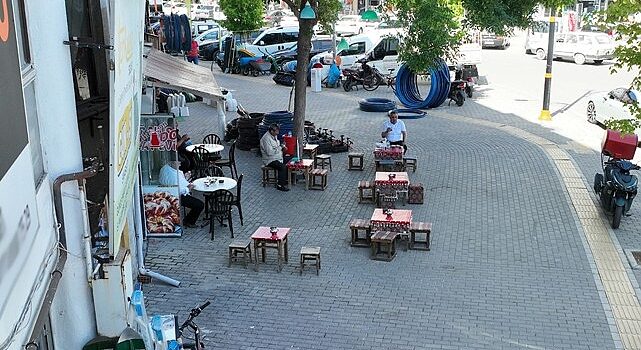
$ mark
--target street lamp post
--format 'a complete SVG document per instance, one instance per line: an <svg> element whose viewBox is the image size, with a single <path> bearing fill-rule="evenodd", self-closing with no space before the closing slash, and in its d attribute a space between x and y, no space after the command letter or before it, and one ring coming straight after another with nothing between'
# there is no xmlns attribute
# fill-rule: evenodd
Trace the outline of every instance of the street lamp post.
<svg viewBox="0 0 641 350"><path fill-rule="evenodd" d="M554 10L550 9L549 28L548 42L547 55L547 60L544 86L543 107L539 116L539 120L548 121L552 120L549 108L550 106L550 96L552 73L553 53L555 37L555 16Z"/></svg>

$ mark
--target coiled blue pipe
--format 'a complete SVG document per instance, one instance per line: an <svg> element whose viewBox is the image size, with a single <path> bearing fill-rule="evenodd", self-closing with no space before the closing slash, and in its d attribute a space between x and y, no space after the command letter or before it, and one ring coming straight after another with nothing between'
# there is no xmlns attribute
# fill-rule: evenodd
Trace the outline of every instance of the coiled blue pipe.
<svg viewBox="0 0 641 350"><path fill-rule="evenodd" d="M413 109L421 109L434 108L439 106L446 100L449 93L450 85L450 78L449 69L446 63L440 60L436 68L430 68L429 70L431 77L431 86L429 92L426 97L422 99L419 92L416 74L410 70L406 64L401 65L396 78L396 88L395 95L405 107Z"/></svg>

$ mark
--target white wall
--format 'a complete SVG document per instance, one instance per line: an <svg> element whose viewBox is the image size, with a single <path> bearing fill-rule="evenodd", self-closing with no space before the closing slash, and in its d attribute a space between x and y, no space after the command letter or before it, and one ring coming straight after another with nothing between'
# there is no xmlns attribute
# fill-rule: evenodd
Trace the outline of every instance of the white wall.
<svg viewBox="0 0 641 350"><path fill-rule="evenodd" d="M77 122L70 53L70 48L62 43L68 36L65 0L52 0L50 1L28 1L27 15L32 53L32 60L37 72L36 81L36 92L43 149L46 159L48 177L52 184L60 174L82 171L82 157ZM87 281L82 248L83 220L76 182L69 182L62 187L66 231L69 254L63 275L50 312L55 349L80 349L84 344L95 336L95 320L91 290Z"/></svg>

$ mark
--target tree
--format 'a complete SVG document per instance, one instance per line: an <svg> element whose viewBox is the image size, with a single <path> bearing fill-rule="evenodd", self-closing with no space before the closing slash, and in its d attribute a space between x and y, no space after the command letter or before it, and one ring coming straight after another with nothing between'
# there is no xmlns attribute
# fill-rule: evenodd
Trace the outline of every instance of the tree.
<svg viewBox="0 0 641 350"><path fill-rule="evenodd" d="M309 56L311 49L311 40L314 33L313 30L314 26L320 23L325 28L331 28L333 23L337 20L338 13L341 8L340 0L297 0L283 0L293 12L295 16L299 18L299 33L297 43L297 66L295 76L294 117L294 134L298 140L298 144L302 145L304 133L304 125L306 110L307 76L309 61ZM316 19L300 19L300 13L307 1L316 14Z"/></svg>
<svg viewBox="0 0 641 350"><path fill-rule="evenodd" d="M619 44L615 49L614 54L617 59L611 68L611 72L615 73L622 68L628 71L637 71L629 87L641 92L641 52L638 47L641 47L641 0L617 0L610 3L606 11L598 16L600 24L604 27L610 27L614 26L615 38ZM630 110L635 119L632 121L621 121L611 120L606 123L607 127L627 133L634 133L635 129L641 127L641 102L637 102L629 105ZM637 96L638 100L641 96Z"/></svg>
<svg viewBox="0 0 641 350"><path fill-rule="evenodd" d="M263 0L220 0L220 6L227 19L222 21L222 25L229 30L234 31L245 31L258 29L263 26L263 17L264 7Z"/></svg>

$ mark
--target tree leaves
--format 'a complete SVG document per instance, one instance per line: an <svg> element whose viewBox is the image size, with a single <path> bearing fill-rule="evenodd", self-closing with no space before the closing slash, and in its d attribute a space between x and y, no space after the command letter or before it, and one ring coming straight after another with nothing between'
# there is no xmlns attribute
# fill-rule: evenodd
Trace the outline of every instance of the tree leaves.
<svg viewBox="0 0 641 350"><path fill-rule="evenodd" d="M254 30L263 27L263 17L264 5L262 0L220 0L220 6L227 19L221 22L224 27L232 31L243 31Z"/></svg>

